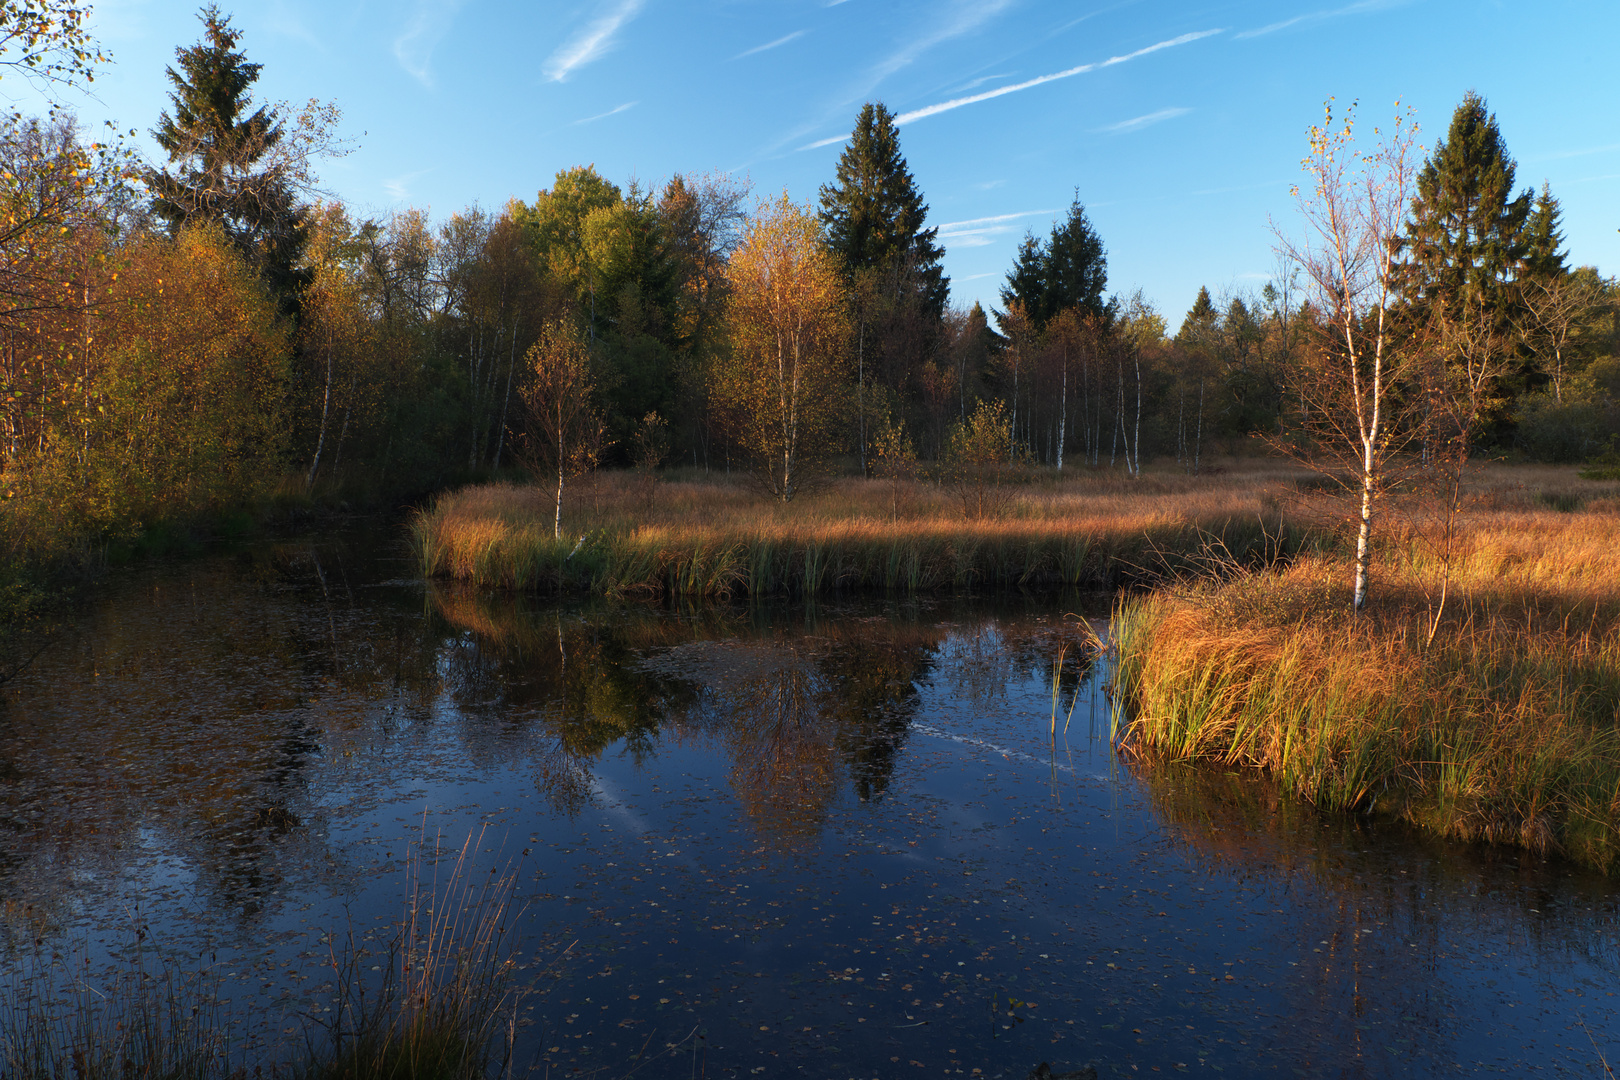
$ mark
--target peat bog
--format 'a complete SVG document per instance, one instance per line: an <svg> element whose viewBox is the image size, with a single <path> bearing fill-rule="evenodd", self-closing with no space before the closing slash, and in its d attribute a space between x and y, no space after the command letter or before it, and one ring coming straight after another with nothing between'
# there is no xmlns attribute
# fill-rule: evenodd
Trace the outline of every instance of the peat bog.
<svg viewBox="0 0 1620 1080"><path fill-rule="evenodd" d="M232 1034L274 1059L305 1017L330 1007L333 947L388 937L413 873L450 872L430 851L475 840L462 876L514 875L510 934L519 985L514 1067L547 1076L1010 1076L1093 1065L1106 1077L1171 1071L1337 1077L1492 1071L1595 1074L1616 1057L1616 908L1610 881L1552 858L1423 838L1405 826L1313 811L1257 777L1188 767L1139 772L1111 751L1107 672L1070 647L1057 674L1058 739L1050 740L1055 660L1077 633L1068 611L1105 624L1109 601L1077 595L694 606L545 600L420 581L396 538L357 532L126 572L4 692L0 724L0 964L11 979L44 950L82 957L94 973L124 970L135 956L209 974Z"/></svg>

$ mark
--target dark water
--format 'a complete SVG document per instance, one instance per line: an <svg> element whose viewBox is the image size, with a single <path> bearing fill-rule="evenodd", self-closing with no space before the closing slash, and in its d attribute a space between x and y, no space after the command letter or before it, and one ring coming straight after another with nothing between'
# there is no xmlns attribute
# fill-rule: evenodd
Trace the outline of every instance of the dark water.
<svg viewBox="0 0 1620 1080"><path fill-rule="evenodd" d="M387 532L287 544L129 574L3 692L0 733L0 966L77 943L96 969L142 953L209 970L244 1025L274 1034L294 1010L320 1010L334 940L379 938L399 916L411 866L432 879L422 846L471 844L469 878L516 872L520 977L534 985L519 1032L519 1065L549 1076L1023 1077L1040 1061L1124 1076L1173 1071L1282 1076L1597 1075L1620 1058L1615 887L1558 862L1424 841L1397 827L1315 814L1250 778L1195 771L1149 774L1112 755L1101 679L1071 647L1059 674L1059 738L1050 742L1053 664L1073 631L1074 599L685 608L547 604L415 583Z"/></svg>

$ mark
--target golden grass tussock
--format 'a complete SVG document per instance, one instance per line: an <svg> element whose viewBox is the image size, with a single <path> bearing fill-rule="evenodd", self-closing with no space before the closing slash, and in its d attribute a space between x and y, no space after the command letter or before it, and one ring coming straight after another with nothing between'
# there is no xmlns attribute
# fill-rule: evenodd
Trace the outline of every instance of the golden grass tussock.
<svg viewBox="0 0 1620 1080"><path fill-rule="evenodd" d="M1105 473L1032 475L997 518L971 519L949 490L922 482L844 480L785 505L762 499L750 487L723 479L658 481L642 475L605 474L575 488L565 515L566 536L553 538L545 493L533 488L495 483L443 495L414 525L424 574L508 589L584 589L607 595L673 595L813 594L838 590L959 591L988 586L1110 586L1140 573L1173 571L1213 535L1240 557L1250 557L1276 542L1275 493L1304 474L1287 466L1263 461L1232 477L1191 477L1169 471L1133 480Z"/></svg>
<svg viewBox="0 0 1620 1080"><path fill-rule="evenodd" d="M1284 569L1187 584L1122 602L1114 623L1122 743L1150 760L1204 760L1268 770L1288 790L1322 808L1388 813L1452 838L1510 843L1540 852L1556 850L1604 871L1620 865L1620 518L1545 511L1471 513L1464 518L1448 604L1430 640L1438 605L1438 560L1410 538L1386 546L1371 608L1358 617L1349 611L1347 570L1339 559L1313 554Z"/></svg>

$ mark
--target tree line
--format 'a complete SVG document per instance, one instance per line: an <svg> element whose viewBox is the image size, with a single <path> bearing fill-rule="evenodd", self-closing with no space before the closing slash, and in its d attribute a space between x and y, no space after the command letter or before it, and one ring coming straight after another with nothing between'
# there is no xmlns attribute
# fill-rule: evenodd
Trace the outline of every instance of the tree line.
<svg viewBox="0 0 1620 1080"><path fill-rule="evenodd" d="M1192 473L1248 438L1297 443L1315 407L1308 385L1340 327L1330 303L1287 260L1259 292L1202 290L1176 330L1140 293L1108 293L1107 253L1078 196L1046 235L1025 235L992 310L952 304L938 237L886 106L868 103L817 202L755 198L746 182L718 173L619 186L588 165L564 169L532 198L434 220L415 208L366 219L318 192L317 161L344 152L336 107L313 101L300 108L254 101L259 65L249 61L227 15L205 6L202 40L175 51L170 100L153 133L165 160L143 164L114 143L90 141L67 113L0 119L0 438L6 498L49 509L55 527L97 536L225 505L273 486L355 475L392 492L420 491L526 464L563 484L570 473L608 464L748 471L783 501L832 471L890 475L924 466L1142 469L1144 460L1171 459ZM1409 354L1421 351L1472 386L1469 447L1556 460L1589 459L1620 434L1615 282L1566 264L1558 203L1549 189L1516 191L1515 165L1483 100L1470 93L1418 172L1412 197L1382 242L1394 244L1390 330ZM99 56L63 0L0 8L11 30L35 20L20 62L46 82L88 79ZM1410 431L1440 410L1437 382L1402 381Z"/></svg>

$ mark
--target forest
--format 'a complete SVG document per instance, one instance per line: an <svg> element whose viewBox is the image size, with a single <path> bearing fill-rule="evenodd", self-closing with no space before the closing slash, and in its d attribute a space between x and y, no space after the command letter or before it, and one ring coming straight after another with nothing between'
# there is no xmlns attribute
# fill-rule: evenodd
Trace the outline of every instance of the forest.
<svg viewBox="0 0 1620 1080"><path fill-rule="evenodd" d="M747 474L781 502L828 476L933 475L998 456L1028 474L1090 468L1134 476L1155 460L1196 475L1220 454L1300 451L1312 435L1310 386L1343 334L1299 263L1280 256L1275 277L1258 292L1204 289L1179 320L1134 292L1108 292L1107 250L1077 197L1047 235L1025 235L992 311L954 304L921 187L902 154L893 114L879 102L863 106L835 171L812 202L755 194L743 179L718 173L620 185L586 165L563 168L531 197L434 220L416 208L365 219L317 193L320 160L345 151L337 108L315 102L295 114L254 101L255 65L225 13L203 8L201 41L176 49L171 102L152 132L166 160L145 163L121 144L91 141L67 110L3 120L0 363L5 542L13 563L131 543L165 523L214 522L277 502L400 500L528 467L558 486L576 474L623 466ZM1388 242L1398 271L1387 312L1391 345L1409 359L1391 393L1405 402L1402 437L1431 452L1437 402L1466 381L1472 405L1461 435L1470 455L1572 463L1610 454L1620 427L1619 287L1592 268L1567 266L1556 195L1519 186L1513 161L1484 99L1470 93L1417 172L1415 194ZM54 86L88 79L98 57L81 21L62 18L11 44L6 62Z"/></svg>

